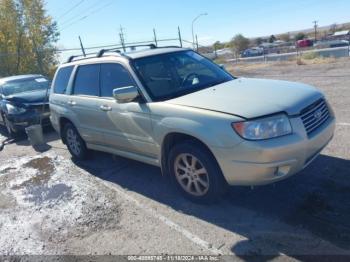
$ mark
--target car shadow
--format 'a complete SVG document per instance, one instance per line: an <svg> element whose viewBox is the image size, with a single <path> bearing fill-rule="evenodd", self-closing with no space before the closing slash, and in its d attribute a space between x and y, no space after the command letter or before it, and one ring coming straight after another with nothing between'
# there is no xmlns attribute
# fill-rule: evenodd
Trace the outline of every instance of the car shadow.
<svg viewBox="0 0 350 262"><path fill-rule="evenodd" d="M31 145L25 132L20 132L13 138L8 137L7 131L4 127L0 125L0 136L4 138L2 142L4 143L3 147L6 147L6 144L14 144L22 146L31 146ZM59 139L58 135L54 130L52 126L47 126L43 127L44 140L44 144L35 146L33 146L34 150L40 153L45 152L51 149L51 146L47 143L49 143L58 139Z"/></svg>
<svg viewBox="0 0 350 262"><path fill-rule="evenodd" d="M266 260L270 259L282 253L293 256L301 250L305 250L303 246L311 234L300 235L294 240L289 239L291 232L281 232L281 227L276 227L272 224L256 223L252 224L248 221L242 221L245 210L257 216L266 217L271 221L294 226L289 228L299 228L303 232L310 232L322 239L326 240L336 246L346 250L350 248L350 182L349 177L350 161L343 159L324 155L320 155L308 168L296 175L278 183L252 189L247 187L232 187L219 203L209 206L195 204L185 199L162 178L160 169L121 157L112 157L108 154L94 152L91 160L74 162L80 167L95 176L119 185L127 190L135 192L153 200L166 205L180 212L193 216L222 228L246 237L247 241L241 241L229 248L236 254L249 255L267 255ZM260 243L273 243L265 251Z"/></svg>

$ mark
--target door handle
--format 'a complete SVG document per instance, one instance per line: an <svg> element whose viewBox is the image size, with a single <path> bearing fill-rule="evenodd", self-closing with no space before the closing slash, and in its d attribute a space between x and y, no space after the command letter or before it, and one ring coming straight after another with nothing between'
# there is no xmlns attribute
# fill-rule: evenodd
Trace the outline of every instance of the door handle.
<svg viewBox="0 0 350 262"><path fill-rule="evenodd" d="M68 100L68 105L73 106L77 105L76 104L76 102L72 100L70 100L69 102Z"/></svg>
<svg viewBox="0 0 350 262"><path fill-rule="evenodd" d="M102 111L110 111L113 109L109 106L105 105L101 105L100 108Z"/></svg>

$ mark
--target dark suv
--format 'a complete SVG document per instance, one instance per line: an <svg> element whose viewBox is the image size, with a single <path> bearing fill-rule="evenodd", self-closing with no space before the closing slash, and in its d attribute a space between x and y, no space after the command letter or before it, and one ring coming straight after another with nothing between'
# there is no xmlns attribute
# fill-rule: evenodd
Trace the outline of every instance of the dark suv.
<svg viewBox="0 0 350 262"><path fill-rule="evenodd" d="M42 124L46 125L50 124L49 118L50 114L48 100L48 90L51 82L45 77L41 75L22 75L20 76L15 76L3 78L0 79L0 124L5 126L9 136L13 136L18 132L22 131L30 125L40 123L40 119L42 120Z"/></svg>

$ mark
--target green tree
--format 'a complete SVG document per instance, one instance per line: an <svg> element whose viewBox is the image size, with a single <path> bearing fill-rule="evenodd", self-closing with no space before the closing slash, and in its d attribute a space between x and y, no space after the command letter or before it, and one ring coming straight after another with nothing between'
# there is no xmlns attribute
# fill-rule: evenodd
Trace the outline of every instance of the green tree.
<svg viewBox="0 0 350 262"><path fill-rule="evenodd" d="M272 43L276 41L277 40L275 36L273 35L271 35L269 39L269 43Z"/></svg>
<svg viewBox="0 0 350 262"><path fill-rule="evenodd" d="M289 33L285 33L285 34L280 35L280 39L286 42L289 42L290 40L290 34Z"/></svg>
<svg viewBox="0 0 350 262"><path fill-rule="evenodd" d="M7 56L6 54L16 52L16 41L17 37L16 32L16 26L17 12L15 3L11 0L0 0L0 51L1 55L0 56L0 76L8 75L14 72L13 64L14 66L16 59L14 56Z"/></svg>
<svg viewBox="0 0 350 262"><path fill-rule="evenodd" d="M225 46L226 45L220 42L221 41L216 41L213 45L214 50L218 50L224 48Z"/></svg>
<svg viewBox="0 0 350 262"><path fill-rule="evenodd" d="M49 15L46 14L43 0L0 0L0 65L0 76L31 73L39 73L47 75L53 71L52 69L57 63L57 58L54 44L57 42L59 35L56 24Z"/></svg>
<svg viewBox="0 0 350 262"><path fill-rule="evenodd" d="M250 41L249 39L245 37L241 34L238 34L234 36L231 41L231 48L235 50L233 51L239 52L243 51L249 47Z"/></svg>
<svg viewBox="0 0 350 262"><path fill-rule="evenodd" d="M296 41L305 39L306 37L307 36L303 33L301 32L295 35L295 39Z"/></svg>
<svg viewBox="0 0 350 262"><path fill-rule="evenodd" d="M256 38L254 41L256 46L257 45L258 46L262 44L263 43L263 39L260 37Z"/></svg>

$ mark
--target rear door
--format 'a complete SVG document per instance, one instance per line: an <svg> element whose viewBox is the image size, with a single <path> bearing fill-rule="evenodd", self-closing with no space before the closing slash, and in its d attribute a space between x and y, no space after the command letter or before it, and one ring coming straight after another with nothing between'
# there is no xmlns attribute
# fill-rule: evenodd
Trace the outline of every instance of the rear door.
<svg viewBox="0 0 350 262"><path fill-rule="evenodd" d="M101 87L100 99L98 102L101 114L99 118L100 125L104 127L105 143L114 149L138 154L150 157L156 157L156 146L150 134L152 132L149 109L146 103L136 101L128 103L120 104L113 98L113 89L130 86L136 86L136 85L129 72L122 64L116 63L106 63L101 65L100 81Z"/></svg>
<svg viewBox="0 0 350 262"><path fill-rule="evenodd" d="M98 121L97 120L100 116L100 110L97 102L98 102L100 93L99 88L99 80L100 64L90 64L88 65L80 65L77 69L72 89L72 93L67 100L67 106L70 107L78 129L80 134L87 143L98 144L104 144L104 136Z"/></svg>

